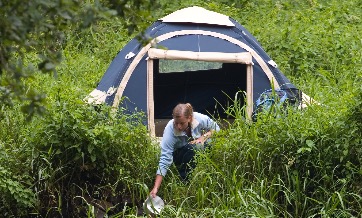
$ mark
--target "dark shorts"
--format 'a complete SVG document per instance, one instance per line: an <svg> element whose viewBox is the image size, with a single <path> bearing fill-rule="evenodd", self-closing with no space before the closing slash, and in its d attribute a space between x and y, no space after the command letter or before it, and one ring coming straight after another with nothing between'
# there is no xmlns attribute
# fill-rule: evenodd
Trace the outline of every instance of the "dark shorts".
<svg viewBox="0 0 362 218"><path fill-rule="evenodd" d="M195 153L194 145L190 144L188 144L176 150L175 150L173 154L173 161L177 169L182 180L187 180L187 178L191 170L195 168L195 163L194 158L196 151Z"/></svg>
<svg viewBox="0 0 362 218"><path fill-rule="evenodd" d="M191 172L196 166L196 164L194 158L197 149L195 145L191 144L187 144L187 145L175 150L173 154L173 161L177 169L182 180L184 181L188 180L188 177ZM206 145L205 148L210 146L211 145Z"/></svg>

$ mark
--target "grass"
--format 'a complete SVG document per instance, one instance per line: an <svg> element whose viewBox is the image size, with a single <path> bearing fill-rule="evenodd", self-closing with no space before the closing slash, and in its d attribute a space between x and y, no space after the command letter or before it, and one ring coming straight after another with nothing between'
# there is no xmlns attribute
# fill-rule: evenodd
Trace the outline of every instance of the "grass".
<svg viewBox="0 0 362 218"><path fill-rule="evenodd" d="M303 2L258 0L254 1L230 2L226 6L222 1L213 3L202 1L167 2L167 13L188 5L199 5L231 16L244 25L260 42L290 80L301 89L320 103L304 110L287 109L287 116L279 114L261 114L253 124L244 119L245 109L236 102L226 110L236 121L214 138L212 151L198 154L198 165L189 183L185 184L177 178L177 171L173 168L164 181L159 194L167 203L160 217L358 217L362 207L361 164L362 160L361 137L361 104L362 52L360 5L359 1L307 1ZM58 68L57 77L40 74L28 81L29 86L47 93L47 111L43 117L37 117L27 124L16 106L12 109L2 108L3 116L0 122L0 174L2 178L0 182L0 211L9 217L16 217L36 214L41 217L59 216L63 214L81 214L87 217L94 217L94 206L80 201L85 194L100 193L99 198L110 201L110 197L122 197L114 209L108 212L110 217L139 217L144 200L152 187L159 151L148 136L143 126L132 127L126 120L142 120L142 115L127 115L112 116L105 107L99 112L83 106L83 98L95 88L114 56L131 39L116 20L103 22L89 31L68 33L62 64ZM165 15L161 9L154 14ZM98 179L93 184L90 179Z"/></svg>

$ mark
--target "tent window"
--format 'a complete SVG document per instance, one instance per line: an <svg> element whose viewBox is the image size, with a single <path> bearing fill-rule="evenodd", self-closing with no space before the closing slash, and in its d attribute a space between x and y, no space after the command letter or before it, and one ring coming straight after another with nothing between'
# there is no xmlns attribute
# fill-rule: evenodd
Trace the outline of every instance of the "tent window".
<svg viewBox="0 0 362 218"><path fill-rule="evenodd" d="M216 62L199 61L191 60L172 60L160 59L159 62L159 67L158 72L161 73L182 72L190 71L209 70L214 69L218 69L222 68L222 63Z"/></svg>

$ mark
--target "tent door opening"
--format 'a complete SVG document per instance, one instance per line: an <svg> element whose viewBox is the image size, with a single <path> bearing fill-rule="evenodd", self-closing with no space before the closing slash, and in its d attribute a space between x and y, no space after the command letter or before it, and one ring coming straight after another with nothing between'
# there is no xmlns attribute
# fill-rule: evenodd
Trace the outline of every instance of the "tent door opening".
<svg viewBox="0 0 362 218"><path fill-rule="evenodd" d="M163 131L169 120L172 119L172 109L179 103L190 103L194 106L194 111L202 113L221 120L231 119L225 111L227 107L234 104L235 97L241 106L249 104L248 99L252 99L251 93L252 75L251 64L239 63L230 63L210 61L190 60L149 59L148 62L148 122L151 135L158 137L162 137Z"/></svg>

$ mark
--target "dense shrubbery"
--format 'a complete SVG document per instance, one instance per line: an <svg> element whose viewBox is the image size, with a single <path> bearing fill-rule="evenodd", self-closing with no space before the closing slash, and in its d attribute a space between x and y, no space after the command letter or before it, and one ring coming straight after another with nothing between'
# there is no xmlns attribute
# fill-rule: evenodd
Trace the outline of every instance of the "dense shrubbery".
<svg viewBox="0 0 362 218"><path fill-rule="evenodd" d="M314 105L302 111L288 108L288 116L271 116L267 113L259 114L257 122L251 124L243 119L244 110L238 106L229 108L229 113L237 118L230 128L220 133L214 143L214 147L210 153L200 154L198 167L194 173L194 178L188 186L182 189L188 190L175 195L170 191L176 188L171 184L164 193L167 197L172 196L180 207L175 213L172 207L165 211L166 216L184 213L190 213L194 216L211 217L264 217L268 216L277 217L307 217L314 216L331 217L335 216L342 217L358 216L361 210L362 188L359 182L362 178L361 167L362 156L361 141L361 132L355 120L348 121L349 113L337 113L327 105Z"/></svg>
<svg viewBox="0 0 362 218"><path fill-rule="evenodd" d="M79 214L86 214L85 205L92 203L89 199L104 200L113 204L116 209L127 202L130 207L139 206L141 200L137 197L146 196L143 186L153 181L153 175L145 173L154 170L157 160L157 147L153 145L145 127L142 123L142 114L127 115L121 112L115 113L107 107L94 109L91 105L59 103L55 107L41 118L32 122L33 126L28 123L17 136L20 140L15 145L15 141L4 142L4 149L7 144L14 146L3 151L1 157L2 162L1 173L1 191L7 195L2 194L3 206L2 211L16 216L20 215L26 211L54 217L59 216L75 216ZM11 131L16 131L17 127L12 127ZM1 125L10 131L9 126ZM18 215L17 211L24 211ZM19 205L15 209L13 205Z"/></svg>
<svg viewBox="0 0 362 218"><path fill-rule="evenodd" d="M197 5L231 16L244 25L261 43L266 50L292 82L320 103L303 110L288 109L288 116L273 116L261 114L256 122L250 123L243 119L243 109L235 103L227 112L237 119L232 125L218 134L212 151L198 155L199 164L189 185L180 183L172 170L167 176L159 193L166 201L167 205L161 216L168 217L298 217L346 217L357 216L362 210L362 168L362 131L361 80L362 76L361 5L359 1L330 1L316 0L303 2L255 0L251 1L220 1L212 3L201 1L192 1ZM93 217L95 206L88 202L90 198L119 204L107 213L116 213L115 217L136 214L152 183L157 162L158 148L154 145L141 122L143 118L141 114L127 115L121 111L115 114L107 107L95 108L85 105L81 101L94 87L105 71L112 58L129 39L126 31L118 28L117 21L105 21L85 32L69 32L64 49L64 60L58 70L58 78L53 78L48 75L37 75L26 83L34 89L47 92L47 113L27 123L17 107L11 108L1 106L0 138L0 213L8 217L35 216L47 217L79 215ZM189 1L176 2L159 1L167 9L154 12L156 19L181 7L191 6Z"/></svg>
<svg viewBox="0 0 362 218"><path fill-rule="evenodd" d="M362 178L360 170L362 153L360 138L356 128L352 123L345 122L346 117L331 116L327 106L313 106L304 111L289 111L288 116L284 117L260 116L257 122L251 125L247 124L240 119L235 123L216 140L216 146L206 163L201 164L203 173L215 179L200 184L194 183L196 190L212 186L207 190L213 190L214 194L226 201L230 198L236 198L229 207L245 215L264 216L270 215L288 217L306 217L318 214L328 216L339 214L345 216L357 216L361 209L361 187L358 183ZM259 196L255 199L248 199L250 190ZM236 209L242 204L252 204L252 208ZM262 208L255 210L256 203ZM204 175L200 180L205 181Z"/></svg>
<svg viewBox="0 0 362 218"><path fill-rule="evenodd" d="M27 128L23 116L16 111L6 111L1 119L0 126L0 184L0 212L5 216L13 216L17 217L22 215L26 215L26 209L32 206L35 202L34 194L31 188L34 180L29 173L31 170L31 148L28 147L23 143L27 141L22 134L23 130Z"/></svg>
<svg viewBox="0 0 362 218"><path fill-rule="evenodd" d="M118 203L128 201L132 205L138 204L137 199L132 199L131 193L136 196L144 195L143 190L136 190L137 183L147 183L154 178L143 174L152 169L149 163L156 162L155 148L151 142L140 115L126 115L121 112L114 114L107 110L96 111L90 106L80 106L76 107L61 103L51 114L46 115L41 127L31 133L35 136L29 143L34 146L33 155L33 177L37 179L36 188L39 192L38 199L40 201L39 210L46 208L56 208L63 211L72 209L64 214L71 214L77 207L74 197L76 196L87 197L87 196L104 198L109 201L113 197L121 198ZM94 196L96 191L98 196Z"/></svg>

